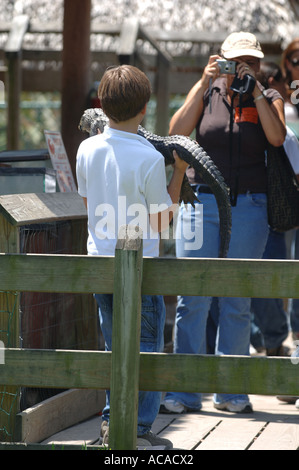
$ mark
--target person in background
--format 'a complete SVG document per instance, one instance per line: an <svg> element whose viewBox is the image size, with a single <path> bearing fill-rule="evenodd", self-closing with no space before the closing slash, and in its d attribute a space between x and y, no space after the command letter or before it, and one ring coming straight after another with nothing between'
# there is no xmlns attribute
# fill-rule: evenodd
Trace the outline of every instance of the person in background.
<svg viewBox="0 0 299 470"><path fill-rule="evenodd" d="M296 38L287 46L283 52L281 60L281 68L287 89L288 98L285 110L286 121L288 125L294 132L299 139L299 37ZM292 299L290 303L290 307L289 311L291 328L293 337L295 343L299 341L299 299ZM286 240L288 257L298 260L299 258L299 229L295 229L286 235Z"/></svg>
<svg viewBox="0 0 299 470"><path fill-rule="evenodd" d="M288 98L286 102L285 111L286 121L290 122L298 122L299 116L299 97L297 92L295 91L299 89L299 38L296 38L290 43L282 53L281 64L281 70L287 89L287 96ZM292 100L292 94L295 97Z"/></svg>
<svg viewBox="0 0 299 470"><path fill-rule="evenodd" d="M284 119L283 101L279 93L274 90L266 97L263 93L263 88L255 79L260 67L260 61L264 56L257 38L253 34L246 32L237 32L228 36L221 47L221 55L211 55L201 78L189 92L183 105L171 119L169 133L188 135L196 128L196 139L217 165L231 191L232 205L232 225L231 240L228 254L228 258L262 258L268 236L265 152L268 142L275 146L282 146L286 133ZM203 206L203 224L200 228L199 206L181 205L179 215L181 224L192 222L194 232L203 228L203 243L201 248L187 249L183 234L176 233L176 253L178 257L217 257L219 248L219 217L215 197L191 167L186 174ZM249 355L251 317L250 298L219 298L219 325L216 343L216 355ZM178 296L174 335L174 353L204 354L206 350L206 325L212 297ZM201 393L190 393L168 392L161 404L160 412L181 413L185 411L201 409ZM253 412L252 405L247 394L235 394L215 393L213 406L217 409L240 413ZM222 59L232 61L236 68L236 73L220 75L221 69L218 61ZM236 77L241 81L234 87L240 91L235 93L231 88ZM249 84L254 85L245 93L241 93L243 89Z"/></svg>
<svg viewBox="0 0 299 470"><path fill-rule="evenodd" d="M265 350L267 356L285 356L289 355L288 348L282 344L288 336L289 332L289 323L282 299L253 298L251 304L251 310L253 314L251 328L251 343L258 352ZM285 83L280 66L273 62L268 62L262 61L257 79L265 89L265 95L270 88L277 90L284 100L285 108L294 107L291 102L288 93L288 89ZM286 233L275 231L270 228L269 235L263 257L263 259L287 259ZM287 133L285 141L283 145L298 179L299 176L299 143L296 136L290 127L286 126ZM218 299L213 299L208 322L207 335L207 343L210 353L214 353L216 332L218 324L219 313L218 306ZM298 397L291 397L279 396L279 400L295 403Z"/></svg>
<svg viewBox="0 0 299 470"><path fill-rule="evenodd" d="M267 356L283 356L288 355L288 350L283 344L284 340L288 337L289 329L289 325L287 315L284 308L284 304L282 299L252 299L251 305L254 316L254 321L260 329L263 335ZM285 109L290 105L293 106L290 102L285 82L280 67L276 63L270 62L262 62L260 70L257 76L260 83L264 86L266 95L268 89L274 89L278 91L284 99ZM285 232L278 232L270 229L269 235L265 251L263 255L263 259L287 259L286 236ZM299 145L297 137L287 125L286 127L287 132L285 141L283 145L298 179L299 173Z"/></svg>

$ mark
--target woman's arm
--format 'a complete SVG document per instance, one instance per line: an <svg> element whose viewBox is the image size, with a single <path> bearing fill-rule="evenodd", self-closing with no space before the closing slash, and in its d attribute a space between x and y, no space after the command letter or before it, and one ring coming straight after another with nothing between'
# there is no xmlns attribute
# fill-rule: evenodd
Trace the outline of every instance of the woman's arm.
<svg viewBox="0 0 299 470"><path fill-rule="evenodd" d="M173 116L170 122L169 133L171 135L184 135L189 136L194 129L203 111L203 99L205 91L209 88L210 79L214 80L219 75L219 67L215 59L221 59L217 54L209 57L209 62L205 68L201 79L195 84L189 92L183 105Z"/></svg>
<svg viewBox="0 0 299 470"><path fill-rule="evenodd" d="M281 146L284 142L286 134L284 111L284 104L282 99L277 99L270 104L263 95L257 84L256 83L252 94L260 120L262 126L268 141L268 142L274 146ZM247 72L255 78L255 67L251 65L249 60L245 62L240 62L237 67L238 76L242 79Z"/></svg>
<svg viewBox="0 0 299 470"><path fill-rule="evenodd" d="M274 146L280 147L279 146L283 145L285 139L286 133L284 111L284 105L283 100L277 99L270 105L266 98L258 98L261 96L261 92L258 88L258 92L253 95L255 99L255 103L263 129L267 138L268 142Z"/></svg>

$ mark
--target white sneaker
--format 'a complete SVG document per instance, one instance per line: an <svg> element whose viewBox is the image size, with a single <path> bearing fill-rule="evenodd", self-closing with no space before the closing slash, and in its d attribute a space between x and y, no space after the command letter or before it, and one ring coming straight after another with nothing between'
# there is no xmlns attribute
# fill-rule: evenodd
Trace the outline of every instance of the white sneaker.
<svg viewBox="0 0 299 470"><path fill-rule="evenodd" d="M295 405L296 408L299 409L299 399L297 399Z"/></svg>
<svg viewBox="0 0 299 470"><path fill-rule="evenodd" d="M253 411L252 405L249 401L236 398L225 402L219 403L215 403L214 401L214 407L219 410L223 410L232 412L241 413L252 413Z"/></svg>
<svg viewBox="0 0 299 470"><path fill-rule="evenodd" d="M186 412L186 407L182 404L175 400L171 399L166 399L161 403L160 408L160 413L173 413L180 414Z"/></svg>

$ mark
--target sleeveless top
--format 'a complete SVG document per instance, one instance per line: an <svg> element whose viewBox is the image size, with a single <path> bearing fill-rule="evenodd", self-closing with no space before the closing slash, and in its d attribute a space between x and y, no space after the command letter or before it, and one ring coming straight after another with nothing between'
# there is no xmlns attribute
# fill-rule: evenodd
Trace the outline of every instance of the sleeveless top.
<svg viewBox="0 0 299 470"><path fill-rule="evenodd" d="M230 129L231 106L227 99L226 78L218 78L213 85L211 95L211 103L209 103L209 90L204 94L204 109L196 128L196 140L213 160L230 188L234 188L236 177L238 178L239 193L254 192L266 193L267 188L266 177L266 161L265 154L267 147L267 140L261 125L255 104L252 96L244 96L241 111L238 106L233 109L232 139L230 144ZM202 183L200 177L193 168L187 168L187 174L190 184ZM274 89L268 89L266 98L270 104L277 99L282 99L281 95ZM263 90L262 86L258 83L259 87ZM230 145L232 149L230 153Z"/></svg>

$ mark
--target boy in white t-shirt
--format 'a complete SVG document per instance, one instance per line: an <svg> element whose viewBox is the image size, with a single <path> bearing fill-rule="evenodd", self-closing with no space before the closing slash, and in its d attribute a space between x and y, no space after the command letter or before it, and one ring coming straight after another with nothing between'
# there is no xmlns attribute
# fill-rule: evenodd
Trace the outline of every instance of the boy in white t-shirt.
<svg viewBox="0 0 299 470"><path fill-rule="evenodd" d="M107 69L99 85L98 94L102 108L109 119L109 125L102 133L87 139L80 145L77 155L77 170L78 192L82 196L88 211L88 255L114 255L119 227L125 224L141 225L143 233L143 256L159 256L159 232L167 228L179 199L181 185L187 164L174 153L175 160L173 173L167 189L166 184L165 165L163 156L144 138L137 134L138 127L144 117L151 92L150 82L144 73L135 67L127 65ZM141 335L140 350L144 352L161 352L163 348L163 336L165 317L165 306L162 296L142 296ZM172 449L172 443L166 439L162 439L151 432L151 426L159 411L160 392L139 392L138 422L137 431L137 446L161 446ZM111 350L113 295L95 294L98 303L101 328L104 336L107 350ZM104 443L108 443L109 431L109 392L107 392L106 406L103 412L101 435Z"/></svg>

